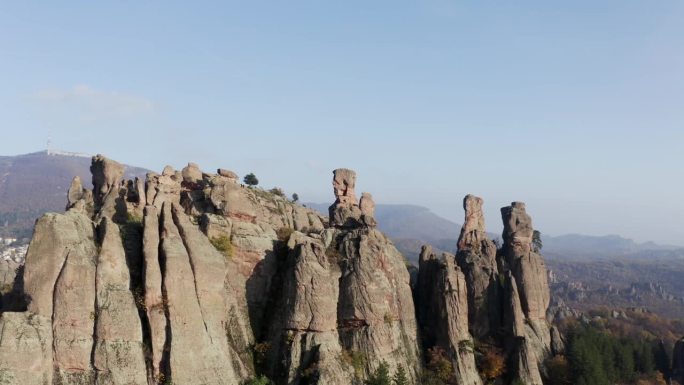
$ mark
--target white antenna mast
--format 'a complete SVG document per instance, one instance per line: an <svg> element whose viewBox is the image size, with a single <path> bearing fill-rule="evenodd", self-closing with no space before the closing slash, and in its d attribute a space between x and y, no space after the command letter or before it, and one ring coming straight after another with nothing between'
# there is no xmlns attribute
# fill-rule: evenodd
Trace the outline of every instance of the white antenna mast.
<svg viewBox="0 0 684 385"><path fill-rule="evenodd" d="M50 155L51 153L51 128L48 128L47 145L47 155Z"/></svg>

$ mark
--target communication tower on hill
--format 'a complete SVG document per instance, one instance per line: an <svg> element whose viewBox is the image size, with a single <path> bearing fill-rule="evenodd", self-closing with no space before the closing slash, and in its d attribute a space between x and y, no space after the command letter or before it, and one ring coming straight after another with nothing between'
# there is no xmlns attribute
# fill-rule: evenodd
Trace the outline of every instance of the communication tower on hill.
<svg viewBox="0 0 684 385"><path fill-rule="evenodd" d="M51 129L49 128L48 127L47 144L46 151L47 155L51 155Z"/></svg>

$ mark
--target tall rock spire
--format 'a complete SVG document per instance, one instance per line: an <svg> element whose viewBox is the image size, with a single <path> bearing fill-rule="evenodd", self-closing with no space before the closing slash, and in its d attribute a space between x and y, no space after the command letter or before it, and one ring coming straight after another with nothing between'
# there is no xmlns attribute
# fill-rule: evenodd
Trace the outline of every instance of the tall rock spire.
<svg viewBox="0 0 684 385"><path fill-rule="evenodd" d="M376 222L374 216L375 204L370 193L363 193L360 201L356 200L355 188L356 180L356 174L353 170L341 168L333 171L333 179L332 184L336 200L329 208L329 222L332 227L342 228L371 227L376 226Z"/></svg>
<svg viewBox="0 0 684 385"><path fill-rule="evenodd" d="M542 256L532 250L533 231L532 220L526 212L525 204L521 202L514 202L510 205L501 209L504 227L503 234L503 252L506 264L517 280L523 309L527 318L536 321L544 321L550 301L550 292L548 282L548 273Z"/></svg>
<svg viewBox="0 0 684 385"><path fill-rule="evenodd" d="M119 209L116 204L120 204L119 197L119 188L121 187L124 171L124 166L117 162L98 154L92 158L90 169L92 176L94 208L96 212L100 212L103 216L114 217ZM126 218L115 218L115 222L120 222Z"/></svg>
<svg viewBox="0 0 684 385"><path fill-rule="evenodd" d="M543 362L551 353L551 337L550 328L546 320L546 314L550 301L550 294L547 270L542 256L533 251L532 242L534 230L530 216L527 214L525 204L521 202L515 202L501 209L504 228L502 236L504 242L502 248L502 264L507 271L507 283L512 287L507 291L510 298L508 302L513 304L507 319L518 320L514 322L507 322L509 336L513 337L516 342L513 346L518 368L518 374L526 383L535 384L541 384L540 376L538 372Z"/></svg>
<svg viewBox="0 0 684 385"><path fill-rule="evenodd" d="M453 255L445 253L439 258L433 253L430 246L423 246L420 256L418 278L415 289L421 335L424 348L433 348L438 347L444 350L450 359L453 367L453 374L458 384L469 385L481 385L482 381L476 369L474 353L472 349L473 339L469 332L468 311L468 293L465 276L456 264Z"/></svg>
<svg viewBox="0 0 684 385"><path fill-rule="evenodd" d="M482 209L483 202L481 198L468 194L463 201L465 216L464 223L458 241L458 250L456 256L456 260L464 275L468 288L469 321L471 333L478 338L483 338L498 327L501 315L498 303L499 290L497 278L498 270L496 260L496 245L487 237Z"/></svg>

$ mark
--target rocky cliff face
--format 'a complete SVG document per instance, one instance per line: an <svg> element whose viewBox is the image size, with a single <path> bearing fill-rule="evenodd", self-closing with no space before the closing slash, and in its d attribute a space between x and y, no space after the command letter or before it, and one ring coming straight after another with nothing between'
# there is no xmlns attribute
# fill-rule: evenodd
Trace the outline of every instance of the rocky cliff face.
<svg viewBox="0 0 684 385"><path fill-rule="evenodd" d="M468 288L469 323L471 332L478 338L484 338L497 330L501 316L498 300L499 296L498 269L496 259L497 248L493 241L488 238L485 227L484 216L482 211L483 199L468 194L464 199L463 206L465 213L464 223L458 241L457 261L465 276Z"/></svg>
<svg viewBox="0 0 684 385"><path fill-rule="evenodd" d="M468 292L469 330L478 341L492 341L502 349L508 360L508 376L510 380L519 380L526 384L542 385L543 363L552 353L552 342L550 325L546 322L546 314L550 301L547 270L542 257L534 251L532 244L534 230L531 219L526 213L524 203L516 202L501 209L504 226L502 247L498 250L493 242L487 238L482 211L483 199L468 194L464 199L465 220L458 242L457 262L464 274ZM561 351L562 347L557 343L556 350ZM560 342L560 335L555 339Z"/></svg>
<svg viewBox="0 0 684 385"><path fill-rule="evenodd" d="M550 303L550 293L547 270L542 256L535 252L532 246L533 230L531 218L526 212L524 202L514 202L510 205L501 209L504 224L502 256L503 264L510 273L511 281L515 283L519 296L525 328L524 333L517 331L513 333L525 338L525 342L528 346L526 350L534 352L539 364L551 353L551 340L550 329L546 319L546 313Z"/></svg>
<svg viewBox="0 0 684 385"><path fill-rule="evenodd" d="M423 246L420 257L419 273L416 286L416 300L421 328L423 345L433 350L437 346L446 352L451 361L456 383L466 385L481 385L482 381L477 371L473 349L474 343L469 330L468 304L469 300L466 279L461 269L457 266L453 255L444 252L440 258L434 254L429 246Z"/></svg>
<svg viewBox="0 0 684 385"><path fill-rule="evenodd" d="M360 383L385 360L392 370L402 366L412 380L417 378L420 364L417 329L408 272L400 254L383 234L374 229L374 203L369 193L355 202L353 171L335 171L336 215L331 217L331 227L316 213L263 190L241 187L236 174L224 169L215 174L203 173L194 163L179 171L167 166L161 174L150 173L145 180L124 181L122 165L98 155L92 159L93 191L84 189L79 178L75 178L68 192L66 214L46 214L37 223L23 273L26 311L0 315L0 374L10 384L238 384L259 372L269 374L277 383L336 384Z"/></svg>
<svg viewBox="0 0 684 385"><path fill-rule="evenodd" d="M403 371L411 385L423 382L425 363L423 353L434 347L445 351L450 366L449 381L461 385L482 385L473 350L479 339L495 339L505 350L512 379L519 378L530 384L541 384L541 362L548 353L550 336L544 319L548 298L543 260L529 248L531 223L519 204L505 211L504 247L499 253L485 234L481 199L469 196L463 201L467 219L460 237L458 255L437 256L425 247L414 289L403 257L385 235L376 229L373 197L366 192L356 201L356 174L344 168L333 172L334 203L327 219L278 195L240 185L236 173L220 168L216 174L203 172L193 163L179 171L167 166L161 174L149 173L145 180L123 180L123 166L102 156L92 159L93 191L85 189L77 177L68 190L66 214L47 214L37 221L19 286L15 283L17 303L0 315L0 380L10 384L113 384L237 384L264 373L277 384L355 385L364 383L384 362L391 373Z"/></svg>
<svg viewBox="0 0 684 385"><path fill-rule="evenodd" d="M543 361L551 355L551 329L546 320L546 313L550 303L550 295L547 270L542 256L535 252L532 243L534 232L531 219L526 212L524 202L514 202L510 205L501 209L504 228L502 236L503 242L499 257L500 270L505 274L505 302L508 311L504 315L504 325L509 341L507 349L510 353L517 377L526 384L542 385Z"/></svg>

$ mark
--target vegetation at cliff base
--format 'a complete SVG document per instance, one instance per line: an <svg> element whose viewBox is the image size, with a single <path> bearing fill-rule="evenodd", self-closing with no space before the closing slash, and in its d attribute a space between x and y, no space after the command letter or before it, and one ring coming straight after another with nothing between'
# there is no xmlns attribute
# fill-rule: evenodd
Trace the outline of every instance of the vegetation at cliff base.
<svg viewBox="0 0 684 385"><path fill-rule="evenodd" d="M568 342L566 359L557 358L547 364L552 385L572 384L579 385L645 384L665 384L662 373L657 372L656 368L662 366L667 367L669 363L659 363L663 358L658 355L655 342L647 340L615 335L594 325L575 325L568 330L567 338Z"/></svg>
<svg viewBox="0 0 684 385"><path fill-rule="evenodd" d="M405 370L403 367L399 366L393 375L390 375L389 365L383 360L378 367L370 376L364 383L364 385L408 385L409 381Z"/></svg>

